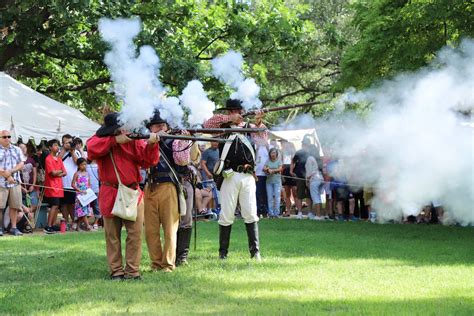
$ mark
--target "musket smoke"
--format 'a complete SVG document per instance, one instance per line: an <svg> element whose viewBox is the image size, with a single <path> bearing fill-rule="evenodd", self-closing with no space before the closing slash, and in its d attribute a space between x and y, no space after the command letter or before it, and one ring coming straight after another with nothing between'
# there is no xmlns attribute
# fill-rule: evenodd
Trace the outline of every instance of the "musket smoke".
<svg viewBox="0 0 474 316"><path fill-rule="evenodd" d="M215 106L214 102L209 100L201 82L197 80L191 80L187 85L179 98L182 106L189 109L190 113L188 117L188 123L192 126L203 124L204 121L212 117Z"/></svg>
<svg viewBox="0 0 474 316"><path fill-rule="evenodd" d="M120 119L126 128L138 128L143 126L143 121L151 117L155 109L159 109L163 119L174 125L181 126L183 111L175 100L170 100L165 96L166 90L158 79L161 65L160 60L153 48L147 45L139 48L139 55L133 40L141 30L141 23L139 18L126 19L122 18L114 19L102 18L99 22L99 30L103 40L110 45L110 50L106 54L104 60L109 69L113 84L113 88L117 98L122 104Z"/></svg>
<svg viewBox="0 0 474 316"><path fill-rule="evenodd" d="M423 206L436 202L441 203L446 211L446 220L459 223L463 225L474 224L474 150L473 141L474 129L460 125L459 111L474 111L474 40L464 40L457 49L443 48L431 65L415 73L407 73L382 83L371 89L359 92L352 91L344 96L345 101L366 102L372 104L372 111L363 119L332 118L324 122L318 122L321 139L330 143L335 156L341 158L337 174L349 180L348 182L374 188L376 194L372 204L381 220L401 220L403 216L417 215Z"/></svg>
<svg viewBox="0 0 474 316"><path fill-rule="evenodd" d="M241 54L232 50L225 54L225 55L214 58L211 62L213 75L223 83L228 85L236 91L229 96L232 98L241 100L244 107L247 111L253 108L260 108L262 104L258 97L260 91L260 87L256 83L254 79L250 78L245 79L242 73L243 58Z"/></svg>

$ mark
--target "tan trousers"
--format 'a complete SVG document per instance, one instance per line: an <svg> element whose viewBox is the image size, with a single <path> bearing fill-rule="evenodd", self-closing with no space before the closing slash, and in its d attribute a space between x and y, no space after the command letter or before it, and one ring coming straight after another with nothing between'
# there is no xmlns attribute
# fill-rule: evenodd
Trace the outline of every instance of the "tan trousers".
<svg viewBox="0 0 474 316"><path fill-rule="evenodd" d="M152 185L147 185L145 189L145 233L148 250L151 261L151 267L153 270L166 269L173 270L175 267L177 232L179 225L179 216L177 194L175 185L169 182ZM160 226L162 226L164 233L164 243L162 248L160 233Z"/></svg>
<svg viewBox="0 0 474 316"><path fill-rule="evenodd" d="M137 218L135 222L124 220L115 216L112 218L104 218L104 225L106 244L107 257L109 266L111 272L111 276L125 275L125 277L132 277L139 276L139 268L141 257L141 236L144 218L144 203L143 201L138 205ZM125 270L122 263L121 236L122 226L125 226L127 233L125 255Z"/></svg>

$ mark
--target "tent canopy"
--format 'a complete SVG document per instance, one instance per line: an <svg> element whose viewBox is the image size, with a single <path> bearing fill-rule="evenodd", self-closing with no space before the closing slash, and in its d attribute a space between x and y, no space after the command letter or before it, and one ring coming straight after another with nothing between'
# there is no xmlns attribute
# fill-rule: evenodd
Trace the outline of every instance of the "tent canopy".
<svg viewBox="0 0 474 316"><path fill-rule="evenodd" d="M14 142L21 137L24 141L33 138L37 144L44 138L48 139L59 138L64 134L70 134L73 136L80 137L84 140L93 135L100 125L91 120L79 111L56 101L31 89L2 72L0 72L0 130L10 130Z"/></svg>
<svg viewBox="0 0 474 316"><path fill-rule="evenodd" d="M310 129L288 130L274 131L276 130L269 131L269 139L281 139L285 140L294 144L297 150L301 148L301 142L305 136L310 138L313 144L314 144L319 148L319 152L320 156L324 156L321 144L320 142L315 128Z"/></svg>

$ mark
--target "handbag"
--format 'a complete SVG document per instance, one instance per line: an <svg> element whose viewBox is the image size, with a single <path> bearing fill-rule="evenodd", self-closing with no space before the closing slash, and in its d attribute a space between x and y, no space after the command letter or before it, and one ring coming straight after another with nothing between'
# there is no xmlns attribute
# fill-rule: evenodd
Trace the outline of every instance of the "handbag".
<svg viewBox="0 0 474 316"><path fill-rule="evenodd" d="M132 189L123 184L120 179L114 160L112 152L110 154L111 158L117 178L118 182L117 194L113 208L111 213L115 216L119 217L125 220L136 221L137 216L138 202L140 195L140 191Z"/></svg>

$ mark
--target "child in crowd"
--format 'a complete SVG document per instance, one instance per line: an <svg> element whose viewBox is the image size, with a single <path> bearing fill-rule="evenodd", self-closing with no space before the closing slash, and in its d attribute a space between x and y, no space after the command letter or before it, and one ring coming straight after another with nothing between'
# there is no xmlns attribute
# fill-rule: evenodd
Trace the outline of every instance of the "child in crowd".
<svg viewBox="0 0 474 316"><path fill-rule="evenodd" d="M87 170L89 177L90 186L92 190L98 198L91 202L90 206L92 208L95 219L92 228L94 230L98 230L100 221L102 216L101 216L98 199L99 195L100 187L100 183L98 173L98 167L96 161L88 161Z"/></svg>
<svg viewBox="0 0 474 316"><path fill-rule="evenodd" d="M89 176L87 170L87 163L86 159L82 158L77 158L77 164L78 166L77 171L74 175L71 185L77 193L75 203L75 212L74 217L78 219L78 225L77 229L79 232L80 228L81 222L84 223L85 229L90 232L91 229L87 217L92 215L92 210L90 205L83 206L77 197L78 194L86 194L86 190L90 187L90 181Z"/></svg>
<svg viewBox="0 0 474 316"><path fill-rule="evenodd" d="M281 177L282 165L282 161L279 157L277 148L274 147L269 150L269 158L265 164L263 171L267 174L266 181L266 185L268 204L268 209L270 218L276 218L280 217L280 210L281 196L282 182Z"/></svg>

